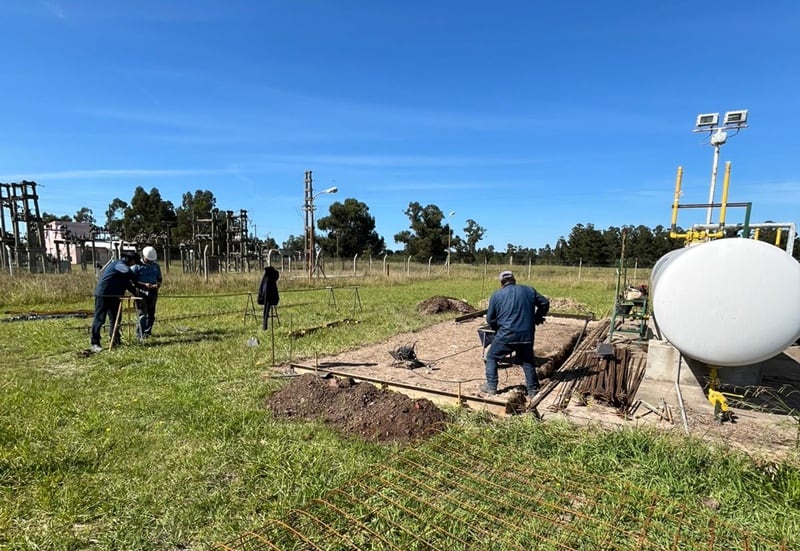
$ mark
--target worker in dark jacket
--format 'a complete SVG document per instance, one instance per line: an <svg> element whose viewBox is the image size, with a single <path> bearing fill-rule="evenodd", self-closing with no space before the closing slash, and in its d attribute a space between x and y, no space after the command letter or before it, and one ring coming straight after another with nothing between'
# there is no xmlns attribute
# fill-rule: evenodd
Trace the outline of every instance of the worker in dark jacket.
<svg viewBox="0 0 800 551"><path fill-rule="evenodd" d="M117 315L121 299L127 291L136 295L136 287L134 283L134 275L130 267L139 262L139 255L134 252L125 252L119 260L113 260L108 263L101 273L94 292L95 300L94 317L91 332L91 349L95 352L101 351L100 338L102 327L108 317L110 322L110 337L115 345L121 342L119 322Z"/></svg>
<svg viewBox="0 0 800 551"><path fill-rule="evenodd" d="M503 271L499 276L501 288L491 296L486 317L487 322L495 334L485 360L486 383L480 386L480 391L490 395L497 394L498 378L498 360L514 352L516 363L522 365L528 396L532 397L538 392L539 386L536 370L534 351L535 327L543 322L549 310L549 301L532 287L517 285L512 271Z"/></svg>

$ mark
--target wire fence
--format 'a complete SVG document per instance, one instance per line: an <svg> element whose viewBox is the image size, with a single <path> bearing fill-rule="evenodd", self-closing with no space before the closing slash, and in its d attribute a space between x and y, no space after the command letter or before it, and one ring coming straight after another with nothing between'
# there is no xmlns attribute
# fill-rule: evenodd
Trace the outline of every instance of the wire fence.
<svg viewBox="0 0 800 551"><path fill-rule="evenodd" d="M271 549L289 550L372 549L401 550L714 550L718 549L757 550L789 550L788 544L760 537L723 520L710 508L678 502L625 482L613 473L594 473L585 470L554 468L544 459L526 454L514 443L488 442L481 432L455 434L453 430L425 444L405 450L385 463L276 520L226 543L217 543L216 549L251 551Z"/></svg>

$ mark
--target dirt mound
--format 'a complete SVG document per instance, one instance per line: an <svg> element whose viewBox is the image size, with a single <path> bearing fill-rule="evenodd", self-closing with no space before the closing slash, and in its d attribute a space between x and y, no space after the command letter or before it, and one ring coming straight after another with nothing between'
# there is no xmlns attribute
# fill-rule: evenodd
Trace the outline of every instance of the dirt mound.
<svg viewBox="0 0 800 551"><path fill-rule="evenodd" d="M550 310L553 311L565 313L570 313L585 314L590 312L587 306L571 298L564 298L556 297L549 299L550 303Z"/></svg>
<svg viewBox="0 0 800 551"><path fill-rule="evenodd" d="M283 418L321 421L331 426L342 434L349 435L355 434L367 440L381 442L408 442L415 441L442 431L449 420L447 415L427 399L413 399L403 394L387 390L382 390L369 383L362 382L356 383L352 379L322 378L313 374L306 374L297 377L284 387L267 398L266 405L276 417Z"/></svg>
<svg viewBox="0 0 800 551"><path fill-rule="evenodd" d="M462 314L468 314L476 311L476 309L463 300L450 297L439 296L435 296L421 302L416 306L421 313L428 315L450 312L456 312Z"/></svg>

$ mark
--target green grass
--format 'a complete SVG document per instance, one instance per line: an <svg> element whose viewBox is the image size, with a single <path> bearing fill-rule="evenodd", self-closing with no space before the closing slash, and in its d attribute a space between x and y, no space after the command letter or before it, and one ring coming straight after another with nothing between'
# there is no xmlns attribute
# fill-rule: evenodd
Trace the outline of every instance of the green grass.
<svg viewBox="0 0 800 551"><path fill-rule="evenodd" d="M252 317L243 322L247 292L255 292L261 273L200 276L179 274L173 267L161 294L155 338L141 346L125 336L126 346L84 358L79 352L89 347L88 317L0 323L0 354L5 358L0 373L0 548L81 549L87 547L125 549L199 549L256 528L391 458L398 448L344 439L316 424L277 422L264 410L264 400L282 381L264 376L272 361L269 337ZM459 415L459 430L477 430L485 436L474 443L484 453L506 440L525 442L524 452L547 458L553 469L581 468L614 474L611 481L630 481L677 499L699 495L719 496L727 513L764 536L794 535L793 545L800 545L800 476L792 463L760 464L738 454L641 431L596 432L559 424L536 425L519 420L488 424L480 415ZM309 282L300 274L281 278L281 325L275 329L275 354L277 363L336 352L380 341L400 331L412 331L447 318L421 316L416 303L437 294L461 298L476 306L496 289L495 268L486 271L455 265L448 276L435 268L431 278L423 265L409 275L393 268L392 277L340 278ZM0 277L0 312L91 310L92 274L75 274ZM571 297L602 316L611 306L615 277L612 270L584 269L579 280L575 269L533 267L530 281L525 268L516 268L520 283L531 283L549 297ZM291 329L310 328L348 318L358 320L291 340L287 335ZM358 285L363 309L354 308L353 289L345 285ZM246 347L247 339L256 335L262 342L258 347ZM332 284L338 308L328 305Z"/></svg>

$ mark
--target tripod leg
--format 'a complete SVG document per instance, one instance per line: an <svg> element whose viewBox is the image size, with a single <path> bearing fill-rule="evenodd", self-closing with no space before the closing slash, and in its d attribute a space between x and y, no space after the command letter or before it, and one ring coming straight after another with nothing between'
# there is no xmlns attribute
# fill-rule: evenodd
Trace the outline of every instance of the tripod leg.
<svg viewBox="0 0 800 551"><path fill-rule="evenodd" d="M109 346L109 350L113 349L114 344L117 339L117 333L118 333L122 315L123 305L122 298L120 300L115 318L110 340Z"/></svg>

